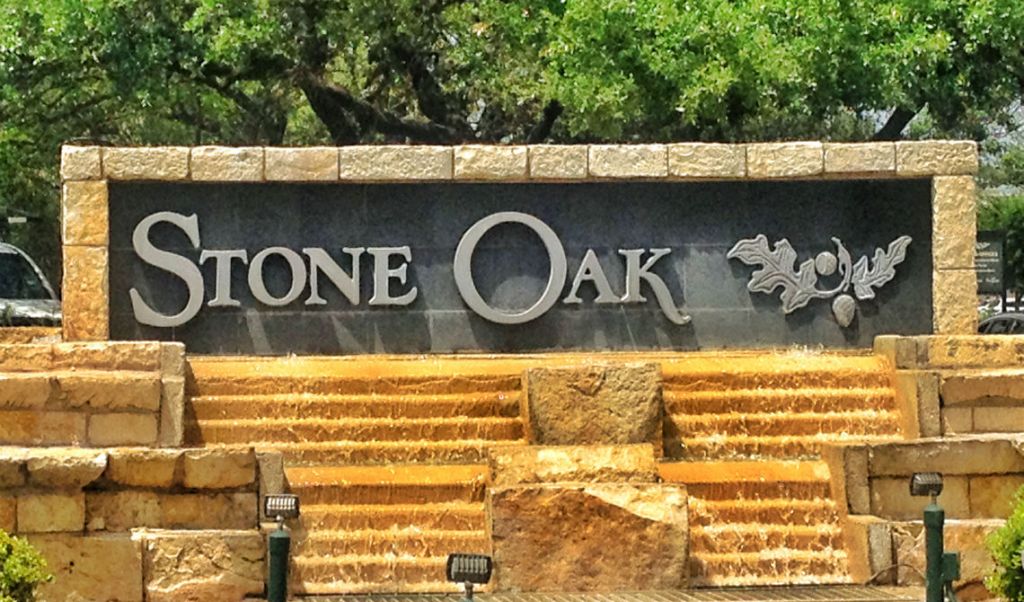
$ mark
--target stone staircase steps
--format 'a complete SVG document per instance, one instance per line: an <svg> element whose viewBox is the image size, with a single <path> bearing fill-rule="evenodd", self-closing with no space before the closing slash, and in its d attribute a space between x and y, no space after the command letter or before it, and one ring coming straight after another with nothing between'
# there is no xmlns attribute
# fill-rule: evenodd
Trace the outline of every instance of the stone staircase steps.
<svg viewBox="0 0 1024 602"><path fill-rule="evenodd" d="M376 530L324 530L318 524L316 529L305 536L298 534L294 553L300 557L315 556L319 557L360 556L428 556L443 550L482 553L488 552L491 543L483 531L449 531L421 528L420 524L404 529Z"/></svg>
<svg viewBox="0 0 1024 602"><path fill-rule="evenodd" d="M887 410L854 410L852 411L820 413L812 412L806 413L772 412L743 414L732 411L727 413L676 415L670 417L670 425L675 428L672 434L684 438L745 435L750 436L786 436L817 435L821 433L844 433L850 435L884 435L899 429L899 415Z"/></svg>
<svg viewBox="0 0 1024 602"><path fill-rule="evenodd" d="M883 387L866 387L834 388L812 387L788 388L736 388L713 390L666 389L663 393L666 415L716 414L726 408L732 412L747 413L782 412L809 413L822 413L869 409L882 409L891 408L894 402L893 389L891 385Z"/></svg>
<svg viewBox="0 0 1024 602"><path fill-rule="evenodd" d="M455 417L405 418L347 418L343 419L295 418L220 419L199 421L194 432L189 433L188 438L206 443L247 443L255 440L276 441L286 443L299 443L309 441L371 441L375 442L420 440L435 441L472 440L515 440L523 438L523 425L519 418L459 416Z"/></svg>
<svg viewBox="0 0 1024 602"><path fill-rule="evenodd" d="M485 517L479 502L431 502L410 504L355 504L349 503L303 504L302 515L305 522L319 529L331 531L348 530L352 531L402 529L413 525L422 529L449 531L484 531L486 527Z"/></svg>
<svg viewBox="0 0 1024 602"><path fill-rule="evenodd" d="M310 556L293 558L290 578L295 587L295 593L306 594L386 593L393 592L437 593L461 591L461 587L447 582L445 578L446 556L428 557L386 557L371 555L350 555L346 556Z"/></svg>
<svg viewBox="0 0 1024 602"><path fill-rule="evenodd" d="M847 556L844 550L829 550L807 551L788 548L777 548L750 552L702 553L691 555L691 585L699 587L736 587L766 585L776 585L782 582L791 585L818 584L843 584L852 582L846 570Z"/></svg>
<svg viewBox="0 0 1024 602"><path fill-rule="evenodd" d="M841 549L843 545L841 530L834 524L779 524L769 525L754 523L719 523L719 524L690 527L691 546L709 553L740 552L756 552L760 550L781 548L811 550L829 548Z"/></svg>
<svg viewBox="0 0 1024 602"><path fill-rule="evenodd" d="M841 442L878 442L903 440L900 434L869 435L827 432L812 435L796 436L784 435L774 436L721 435L707 437L675 438L666 438L665 447L674 456L693 461L764 459L814 459L820 457L822 445Z"/></svg>
<svg viewBox="0 0 1024 602"><path fill-rule="evenodd" d="M873 355L791 353L774 355L768 354L706 356L663 362L663 380L666 391L699 391L741 389L868 388L893 386L891 368L884 359Z"/></svg>
<svg viewBox="0 0 1024 602"><path fill-rule="evenodd" d="M324 419L361 418L425 418L441 416L492 417L518 418L520 414L520 393L513 389L492 392L455 394L446 393L416 394L362 394L338 395L292 394L240 395L196 397L191 400L194 418L201 421L210 420L273 418L284 418L296 416L314 416Z"/></svg>
<svg viewBox="0 0 1024 602"><path fill-rule="evenodd" d="M487 462L487 449L495 445L511 445L524 444L523 440L454 440L450 441L432 441L336 442L332 441L318 442L287 443L272 441L254 441L247 444L261 451L278 451L283 453L287 465L297 466L350 465L379 465L419 463L431 465L481 463ZM244 444L210 444L210 447L242 448Z"/></svg>
<svg viewBox="0 0 1024 602"><path fill-rule="evenodd" d="M746 521L763 525L780 524L813 524L838 521L838 516L835 503L830 499L817 498L808 500L788 499L770 499L730 499L720 500L702 499L694 504L695 513L689 517L692 526L703 526L724 523L742 523Z"/></svg>

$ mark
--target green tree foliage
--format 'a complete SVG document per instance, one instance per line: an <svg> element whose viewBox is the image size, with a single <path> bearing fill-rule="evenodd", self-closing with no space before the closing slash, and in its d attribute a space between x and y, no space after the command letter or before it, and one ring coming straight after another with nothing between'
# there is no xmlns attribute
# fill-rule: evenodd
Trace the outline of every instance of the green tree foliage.
<svg viewBox="0 0 1024 602"><path fill-rule="evenodd" d="M23 539L12 537L0 529L0 602L31 602L36 599L35 593L38 586L53 578L47 571L45 560L32 546Z"/></svg>
<svg viewBox="0 0 1024 602"><path fill-rule="evenodd" d="M1015 499L1015 508L1005 525L990 536L987 542L988 548L995 562L994 572L986 580L986 587L992 592L1008 602L1024 602L1024 571L1021 564L1024 551L1024 487L1017 492Z"/></svg>
<svg viewBox="0 0 1024 602"><path fill-rule="evenodd" d="M980 124L996 118L1022 92L1024 4L1016 0L413 0L324 2L303 0L0 0L0 207L45 217L47 237L56 234L55 169L60 142L81 138L121 144L282 144L375 142L721 140L820 138L847 140L899 137L912 117L926 110L936 133L981 136Z"/></svg>

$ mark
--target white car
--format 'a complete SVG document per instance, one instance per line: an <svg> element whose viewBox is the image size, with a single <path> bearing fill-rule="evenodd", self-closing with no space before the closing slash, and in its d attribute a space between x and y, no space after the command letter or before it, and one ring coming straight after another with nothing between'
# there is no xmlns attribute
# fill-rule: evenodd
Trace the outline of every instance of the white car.
<svg viewBox="0 0 1024 602"><path fill-rule="evenodd" d="M17 326L60 325L62 318L60 300L39 268L31 258L15 246L5 243L0 243L0 326Z"/></svg>

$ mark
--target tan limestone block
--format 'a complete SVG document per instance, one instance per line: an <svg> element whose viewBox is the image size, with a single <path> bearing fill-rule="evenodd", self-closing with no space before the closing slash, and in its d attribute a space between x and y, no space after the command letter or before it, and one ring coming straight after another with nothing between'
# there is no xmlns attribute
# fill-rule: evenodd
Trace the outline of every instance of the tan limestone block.
<svg viewBox="0 0 1024 602"><path fill-rule="evenodd" d="M896 141L896 169L898 174L902 176L955 175L968 175L978 173L978 159L977 144L972 141Z"/></svg>
<svg viewBox="0 0 1024 602"><path fill-rule="evenodd" d="M974 370L970 369L944 373L942 381L942 395L944 404L948 406L1006 406L995 409L997 413L1001 409L1009 410L1016 405L1024 403L1024 381L1017 370L1012 368L1004 370L994 368L990 370ZM991 336L987 338L998 338Z"/></svg>
<svg viewBox="0 0 1024 602"><path fill-rule="evenodd" d="M63 332L65 340L72 341L83 340L105 340L109 338L108 250L104 247L71 246L67 245L63 247L64 261L62 309L63 313Z"/></svg>
<svg viewBox="0 0 1024 602"><path fill-rule="evenodd" d="M147 602L221 601L226 602L240 602L249 594L261 595L264 589L265 569L265 544L262 536L258 530L174 531L158 531L138 531L133 537L142 541L145 567L145 592Z"/></svg>
<svg viewBox="0 0 1024 602"><path fill-rule="evenodd" d="M339 148L340 179L345 180L368 181L436 180L451 180L453 173L453 152L450 147L437 146L380 145L382 146L348 146Z"/></svg>
<svg viewBox="0 0 1024 602"><path fill-rule="evenodd" d="M256 457L253 449L210 449L186 450L184 454L184 486L188 488L205 489L219 489L245 487L256 483Z"/></svg>
<svg viewBox="0 0 1024 602"><path fill-rule="evenodd" d="M686 587L688 579L687 552L688 548L687 497L685 487L665 484L574 483L557 485L532 485L489 489L489 505L497 587L504 591L560 591L569 583L575 591L615 591L674 590Z"/></svg>
<svg viewBox="0 0 1024 602"><path fill-rule="evenodd" d="M7 373L12 372L40 372L51 369L53 349L53 344L0 344L0 371ZM17 327L10 330L21 330L23 327Z"/></svg>
<svg viewBox="0 0 1024 602"><path fill-rule="evenodd" d="M20 533L79 532L83 530L85 521L85 501L84 494L79 493L28 494L19 497L17 505L17 522Z"/></svg>
<svg viewBox="0 0 1024 602"><path fill-rule="evenodd" d="M652 483L658 481L658 470L652 445L647 444L634 445L538 446L498 446L489 449L489 463L492 486L501 487L521 484L567 482L584 482L588 483L607 482L642 482Z"/></svg>
<svg viewBox="0 0 1024 602"><path fill-rule="evenodd" d="M746 173L746 146L736 144L687 143L668 144L668 173L671 177L684 178L743 178Z"/></svg>
<svg viewBox="0 0 1024 602"><path fill-rule="evenodd" d="M0 408L24 409L31 408L41 408L56 396L56 381L49 373L0 373Z"/></svg>
<svg viewBox="0 0 1024 602"><path fill-rule="evenodd" d="M949 475L1002 474L1024 473L1024 453L1011 439L994 439L990 437L967 437L958 439L939 439L872 445L870 452L870 475L877 476L909 477L911 472L938 472Z"/></svg>
<svg viewBox="0 0 1024 602"><path fill-rule="evenodd" d="M99 370L107 372L114 371L157 371L160 367L160 344L152 342L72 342L54 344L52 350L52 367L56 370Z"/></svg>
<svg viewBox="0 0 1024 602"><path fill-rule="evenodd" d="M338 166L339 156L338 149L334 147L278 148L267 147L265 151L265 180L270 181L334 181L338 179L339 170Z"/></svg>
<svg viewBox="0 0 1024 602"><path fill-rule="evenodd" d="M100 451L70 448L34 449L27 458L27 466L30 484L37 487L73 490L79 490L96 481L104 471L107 465L107 453Z"/></svg>
<svg viewBox="0 0 1024 602"><path fill-rule="evenodd" d="M941 176L933 178L932 210L932 250L934 267L941 269L946 268L972 269L975 264L976 218L976 197L975 182L973 176Z"/></svg>
<svg viewBox="0 0 1024 602"><path fill-rule="evenodd" d="M747 145L747 177L752 178L780 178L812 176L822 174L824 167L823 148L820 142L783 142L781 143L760 143Z"/></svg>
<svg viewBox="0 0 1024 602"><path fill-rule="evenodd" d="M252 529L257 527L259 512L257 493L184 494L160 495L161 513L160 525L165 528L180 529Z"/></svg>
<svg viewBox="0 0 1024 602"><path fill-rule="evenodd" d="M663 411L660 366L656 364L595 364L569 368L531 368L526 371L524 381L529 443L544 445L606 445L640 443L653 443L657 457L662 455Z"/></svg>
<svg viewBox="0 0 1024 602"><path fill-rule="evenodd" d="M868 450L864 445L838 444L827 446L822 449L822 459L828 464L833 499L839 502L841 514L866 515L870 513L870 493L868 471Z"/></svg>
<svg viewBox="0 0 1024 602"><path fill-rule="evenodd" d="M102 178L101 152L98 146L86 146L64 145L61 150L61 176L63 181L80 180L98 180Z"/></svg>
<svg viewBox="0 0 1024 602"><path fill-rule="evenodd" d="M961 557L961 579L953 583L959 600L987 600L994 597L985 592L982 584L986 576L992 572L994 565L985 543L990 534L1002 525L1004 521L988 520L951 520L947 519L944 530L944 546L946 550L959 552ZM893 523L893 549L895 554L894 563L899 565L898 585L922 585L925 568L925 533L919 515L915 523ZM976 592L968 598L969 591Z"/></svg>
<svg viewBox="0 0 1024 602"><path fill-rule="evenodd" d="M976 432L1024 432L1024 406L1014 407L990 406L988 407L977 407L973 409L973 427Z"/></svg>
<svg viewBox="0 0 1024 602"><path fill-rule="evenodd" d="M122 147L102 148L102 158L105 178L112 180L142 180L175 181L187 180L189 173L189 147L140 147L132 148Z"/></svg>
<svg viewBox="0 0 1024 602"><path fill-rule="evenodd" d="M891 527L889 522L873 516L850 516L843 523L844 540L849 562L848 572L854 583L871 583L877 585L886 585L894 582Z"/></svg>
<svg viewBox="0 0 1024 602"><path fill-rule="evenodd" d="M588 168L591 176L602 178L665 178L668 174L668 150L664 144L642 144L638 145L591 145L589 149Z"/></svg>
<svg viewBox="0 0 1024 602"><path fill-rule="evenodd" d="M937 368L966 368L977 367L982 368L1015 367L1024 365L1024 336L1014 335L986 336L973 333L968 335L938 336L924 337L927 344L927 360L930 365Z"/></svg>
<svg viewBox="0 0 1024 602"><path fill-rule="evenodd" d="M965 269L963 270L934 270L933 275L933 329L936 334L972 334L977 332L978 321L977 302L977 279L974 270Z"/></svg>
<svg viewBox="0 0 1024 602"><path fill-rule="evenodd" d="M86 442L86 415L75 412L37 411L28 410L24 411L0 411L0 445L49 445L64 444L77 445Z"/></svg>
<svg viewBox="0 0 1024 602"><path fill-rule="evenodd" d="M10 345L15 344L19 345L30 344L47 344L60 341L61 337L61 328L48 326L16 326L12 327L0 326L0 345ZM0 360L2 360L2 354L0 354Z"/></svg>
<svg viewBox="0 0 1024 602"><path fill-rule="evenodd" d="M894 381L896 393L896 401L901 423L901 429L906 438L915 439L923 437L935 437L941 435L941 417L938 374L929 371L908 370L897 371Z"/></svg>
<svg viewBox="0 0 1024 602"><path fill-rule="evenodd" d="M86 494L86 530L93 531L125 532L135 528L160 527L163 515L159 494L149 491L128 490L128 491L91 491Z"/></svg>
<svg viewBox="0 0 1024 602"><path fill-rule="evenodd" d="M1024 485L1024 475L1018 474L1016 475L982 476L972 476L969 480L971 518L980 518L1004 519L1009 517L1014 509L1014 502L1016 494Z"/></svg>
<svg viewBox="0 0 1024 602"><path fill-rule="evenodd" d="M906 477L894 478L890 477L872 478L870 482L871 492L871 514L888 520L912 520L921 518L927 499L911 496L909 490L909 473L918 470L909 464ZM942 493L939 497L939 503L944 509L948 518L968 518L970 514L967 477L944 475Z"/></svg>
<svg viewBox="0 0 1024 602"><path fill-rule="evenodd" d="M15 498L11 496L0 496L0 531L12 534L17 532L16 521L17 504Z"/></svg>
<svg viewBox="0 0 1024 602"><path fill-rule="evenodd" d="M88 439L91 445L99 447L106 446L139 445L147 445L156 443L158 432L158 415L154 413L108 413L104 414L94 414L89 417L88 432Z"/></svg>
<svg viewBox="0 0 1024 602"><path fill-rule="evenodd" d="M528 150L530 179L559 180L583 180L587 178L588 170L588 148L584 145L531 145Z"/></svg>
<svg viewBox="0 0 1024 602"><path fill-rule="evenodd" d="M0 447L0 489L10 489L20 487L27 481L27 471L26 460L29 449L18 447Z"/></svg>
<svg viewBox="0 0 1024 602"><path fill-rule="evenodd" d="M190 172L192 181L213 181L256 182L263 180L264 160L264 149L260 147L235 147L203 146L192 148L190 156Z"/></svg>
<svg viewBox="0 0 1024 602"><path fill-rule="evenodd" d="M157 444L161 447L180 447L184 444L185 378L165 378L161 384L160 415L160 424Z"/></svg>
<svg viewBox="0 0 1024 602"><path fill-rule="evenodd" d="M96 601L143 602L141 545L126 536L87 536L62 534L29 536L29 542L41 552L55 578L51 582L42 586L39 591L39 602L75 602Z"/></svg>
<svg viewBox="0 0 1024 602"><path fill-rule="evenodd" d="M896 169L895 159L896 155L895 144L890 142L873 142L869 143L824 143L824 173L851 174L873 174L894 173Z"/></svg>
<svg viewBox="0 0 1024 602"><path fill-rule="evenodd" d="M275 451L262 451L257 453L257 459L259 475L259 494L261 499L268 494L277 494L286 493L286 480L284 466L284 458L283 453Z"/></svg>
<svg viewBox="0 0 1024 602"><path fill-rule="evenodd" d="M454 148L454 178L464 180L520 180L526 178L528 166L528 152L526 146L467 145Z"/></svg>
<svg viewBox="0 0 1024 602"><path fill-rule="evenodd" d="M942 433L944 436L970 433L974 431L973 422L973 409L969 408L943 408L942 413Z"/></svg>
<svg viewBox="0 0 1024 602"><path fill-rule="evenodd" d="M82 245L107 246L109 239L108 200L108 189L106 181L78 181L74 182L66 182L63 187L62 216L62 242L66 245Z"/></svg>
<svg viewBox="0 0 1024 602"><path fill-rule="evenodd" d="M126 409L159 410L161 397L161 382L158 374L120 371L102 372L84 371L57 373L57 382L62 403L71 407L87 407L110 410Z"/></svg>
<svg viewBox="0 0 1024 602"><path fill-rule="evenodd" d="M109 480L120 485L132 487L169 488L176 484L182 452L178 450L159 450L140 448L110 449L107 469L105 477Z"/></svg>
<svg viewBox="0 0 1024 602"><path fill-rule="evenodd" d="M186 368L185 347L183 343L160 343L159 347L160 351L160 357L159 364L162 377L167 378L184 378L186 375Z"/></svg>

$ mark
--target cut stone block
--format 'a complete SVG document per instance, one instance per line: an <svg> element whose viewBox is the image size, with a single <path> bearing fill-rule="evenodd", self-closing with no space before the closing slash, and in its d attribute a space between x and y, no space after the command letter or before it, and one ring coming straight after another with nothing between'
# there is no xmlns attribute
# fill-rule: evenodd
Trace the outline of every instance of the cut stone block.
<svg viewBox="0 0 1024 602"><path fill-rule="evenodd" d="M36 535L28 537L29 541L42 554L55 577L53 581L42 586L39 591L39 602L101 601L132 602L143 602L141 545L126 536L87 536L62 534L58 535Z"/></svg>
<svg viewBox="0 0 1024 602"><path fill-rule="evenodd" d="M155 411L160 408L160 379L157 373L115 372L98 372L59 373L57 379L63 403L73 407L89 407L115 410L120 409L137 409Z"/></svg>
<svg viewBox="0 0 1024 602"><path fill-rule="evenodd" d="M142 542L145 571L144 589L147 602L239 602L250 594L263 594L265 552L264 539L258 530L232 531L137 531L132 537Z"/></svg>
<svg viewBox="0 0 1024 602"><path fill-rule="evenodd" d="M57 448L59 449L33 450L27 460L30 483L38 487L74 490L81 489L97 480L106 468L108 459L106 452L78 449Z"/></svg>
<svg viewBox="0 0 1024 602"><path fill-rule="evenodd" d="M663 411L660 368L657 364L620 364L616 365L593 365L568 368L535 368L527 370L525 377L528 421L528 438L530 443L542 445L602 445L652 443L659 458L662 453Z"/></svg>
<svg viewBox="0 0 1024 602"><path fill-rule="evenodd" d="M999 476L978 476L969 478L969 489L971 518L988 519L1006 519L1013 510L1016 493L1024 487L1024 475L1001 475Z"/></svg>
<svg viewBox="0 0 1024 602"><path fill-rule="evenodd" d="M489 461L492 486L499 487L525 484L563 482L653 483L657 481L658 470L651 444L638 445L600 446L503 446L490 448Z"/></svg>
<svg viewBox="0 0 1024 602"><path fill-rule="evenodd" d="M154 413L111 413L109 414L94 414L89 417L88 438L92 446L150 445L155 443L158 435L158 415Z"/></svg>
<svg viewBox="0 0 1024 602"><path fill-rule="evenodd" d="M875 476L896 476L909 478L912 472L938 472L946 474L969 475L1024 473L1024 453L1019 444L1011 438L999 439L975 437L951 440L932 440L885 444L872 446L870 450L870 475Z"/></svg>
<svg viewBox="0 0 1024 602"><path fill-rule="evenodd" d="M929 503L927 498L911 496L909 490L909 474L904 478L873 478L870 483L871 491L871 514L890 520L908 520L921 519L924 507ZM944 476L943 490L939 498L939 503L944 509L948 518L970 518L970 507L968 489L968 479L964 477ZM913 469L908 466L908 472Z"/></svg>
<svg viewBox="0 0 1024 602"><path fill-rule="evenodd" d="M73 494L30 494L19 497L17 505L17 520L19 532L28 533L78 532L83 531L85 520L85 507L84 496L81 492Z"/></svg>
<svg viewBox="0 0 1024 602"><path fill-rule="evenodd" d="M256 458L253 449L236 450L224 449L203 449L201 450L189 450L184 453L184 486L188 488L205 489L222 489L250 486L256 482Z"/></svg>
<svg viewBox="0 0 1024 602"><path fill-rule="evenodd" d="M181 456L181 450L121 449L112 449L109 454L108 468L106 478L118 484L131 487L141 487L168 488L175 484L176 472Z"/></svg>
<svg viewBox="0 0 1024 602"><path fill-rule="evenodd" d="M995 567L985 544L985 538L1006 522L1001 520L947 520L944 529L944 549L961 552L961 579L954 583L960 600L976 600L995 598L984 591L983 580ZM893 545L895 554L894 563L898 565L898 585L922 585L925 566L924 530L922 523L913 523L898 523L893 525Z"/></svg>
<svg viewBox="0 0 1024 602"><path fill-rule="evenodd" d="M0 374L0 408L26 409L31 408L42 408L49 400L55 396L56 386L55 380L49 373L30 373L26 374L14 373Z"/></svg>
<svg viewBox="0 0 1024 602"><path fill-rule="evenodd" d="M497 586L500 591L558 591L568 587L578 591L601 592L680 589L686 586L688 577L687 554L688 545L687 496L684 487L675 485L598 483L594 484L535 485L491 489L489 501Z"/></svg>

